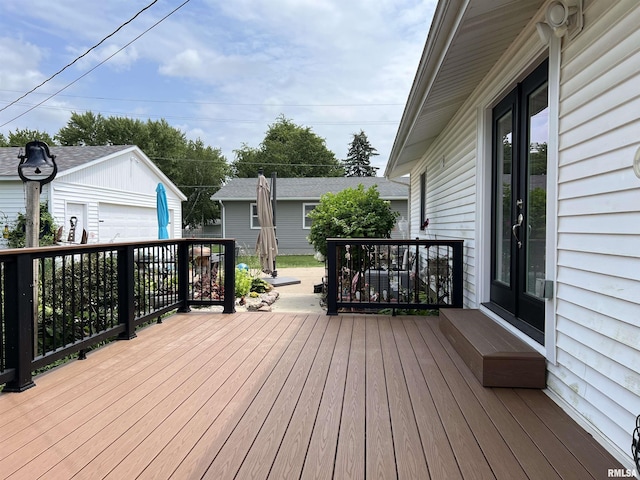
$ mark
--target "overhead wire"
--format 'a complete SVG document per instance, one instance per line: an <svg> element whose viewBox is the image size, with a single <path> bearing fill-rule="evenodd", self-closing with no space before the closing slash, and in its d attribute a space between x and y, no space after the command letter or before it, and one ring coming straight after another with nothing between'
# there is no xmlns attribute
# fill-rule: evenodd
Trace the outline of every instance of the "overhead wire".
<svg viewBox="0 0 640 480"><path fill-rule="evenodd" d="M168 18L188 3L191 1L189 0L185 0L184 2L145 30L140 34L100 62L83 74L56 92L47 97L43 100L15 117L0 125L1 128L32 111L71 86L108 61L123 50L128 47L144 35ZM0 112L10 106L9 104L0 111ZM155 0L149 7L158 1L159 0ZM16 100L12 103L15 104Z"/></svg>

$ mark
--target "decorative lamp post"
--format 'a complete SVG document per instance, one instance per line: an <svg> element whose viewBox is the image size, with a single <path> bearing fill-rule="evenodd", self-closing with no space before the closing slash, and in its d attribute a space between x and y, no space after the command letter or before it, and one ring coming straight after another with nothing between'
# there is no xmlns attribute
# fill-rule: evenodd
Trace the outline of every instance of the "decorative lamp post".
<svg viewBox="0 0 640 480"><path fill-rule="evenodd" d="M24 154L19 153L20 162L18 166L18 174L25 184L26 196L26 232L25 247L37 247L38 243L40 226L40 204L39 200L42 186L52 181L57 173L57 166L55 162L55 156L50 153L49 148L47 144L37 140L26 143Z"/></svg>

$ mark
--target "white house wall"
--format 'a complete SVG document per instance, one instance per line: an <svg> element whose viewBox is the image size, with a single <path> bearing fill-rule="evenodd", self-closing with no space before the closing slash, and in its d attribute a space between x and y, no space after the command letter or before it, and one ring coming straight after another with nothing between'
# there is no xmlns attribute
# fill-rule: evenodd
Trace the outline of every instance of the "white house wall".
<svg viewBox="0 0 640 480"><path fill-rule="evenodd" d="M556 246L557 263L551 261L556 281L555 299L548 303L547 356L549 360L548 392L595 433L620 458L629 460L629 448L636 415L640 414L640 295L640 180L632 172L633 159L639 147L640 118L640 3L636 0L585 0L584 30L570 42L565 39L561 54L558 153L550 152L549 179L551 196L548 213L552 227L547 244ZM544 8L480 84L411 172L411 234L433 239L463 239L465 243L465 307L478 308L488 297L490 234L486 219L490 217L490 111L497 101L532 70L548 52L536 33L535 22L544 18ZM420 175L426 171L426 216L431 221L426 233L419 231L420 211Z"/></svg>
<svg viewBox="0 0 640 480"><path fill-rule="evenodd" d="M632 172L633 157L640 144L640 89L640 3L635 0L585 2L585 30L562 50L559 130L557 288L557 364L549 369L549 387L565 399L624 453L628 455L635 418L640 412L640 257L640 180Z"/></svg>

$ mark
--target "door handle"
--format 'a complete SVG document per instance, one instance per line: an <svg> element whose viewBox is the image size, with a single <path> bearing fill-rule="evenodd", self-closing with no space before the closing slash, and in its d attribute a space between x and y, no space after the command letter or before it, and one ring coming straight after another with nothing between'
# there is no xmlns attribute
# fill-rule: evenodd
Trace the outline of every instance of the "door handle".
<svg viewBox="0 0 640 480"><path fill-rule="evenodd" d="M512 226L512 233L515 238L516 239L518 248L522 248L522 243L518 236L518 232L517 234L518 229L522 226L524 218L522 213L519 213L517 219L517 223Z"/></svg>

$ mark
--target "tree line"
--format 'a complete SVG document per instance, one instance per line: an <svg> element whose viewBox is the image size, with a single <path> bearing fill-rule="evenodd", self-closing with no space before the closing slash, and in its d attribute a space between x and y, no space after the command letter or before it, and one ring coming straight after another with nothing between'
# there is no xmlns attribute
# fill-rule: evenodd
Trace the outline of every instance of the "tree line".
<svg viewBox="0 0 640 480"><path fill-rule="evenodd" d="M268 128L263 141L256 148L245 144L234 152L235 159L229 163L220 149L205 145L201 139L193 140L187 139L185 133L170 125L165 119L143 121L126 117L107 117L89 111L84 113L73 113L65 126L52 136L46 132L21 128L5 136L0 132L0 146L23 146L34 139L53 145L66 146L137 145L184 194L188 199L183 207L182 227L194 227L206 224L220 217L219 205L209 198L231 177L251 178L256 176L260 169L268 177L275 171L281 177L314 177L375 176L376 170L370 163L371 156L379 155L371 145L364 131L354 134L345 160L338 160L333 152L327 148L325 140L317 135L308 127L298 125L281 115Z"/></svg>

